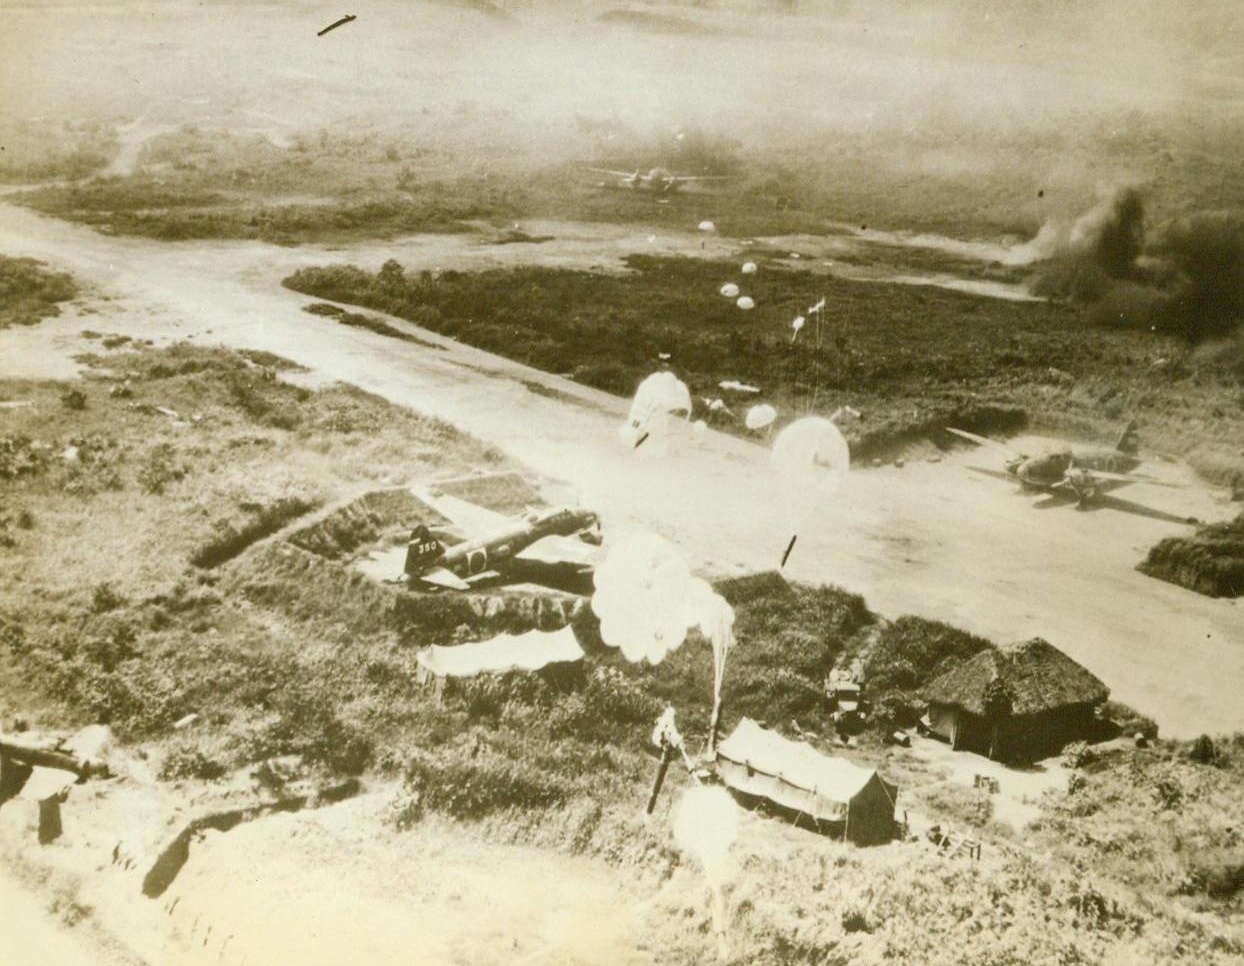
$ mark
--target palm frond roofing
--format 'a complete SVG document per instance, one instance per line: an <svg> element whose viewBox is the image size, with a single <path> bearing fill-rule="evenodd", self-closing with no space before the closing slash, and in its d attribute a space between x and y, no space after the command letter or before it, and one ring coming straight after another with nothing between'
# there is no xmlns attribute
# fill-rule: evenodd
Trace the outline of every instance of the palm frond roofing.
<svg viewBox="0 0 1244 966"><path fill-rule="evenodd" d="M933 681L922 692L925 700L932 704L956 706L972 714L986 714L986 697L991 683L999 679L1012 696L1012 714L1032 715L1071 705L1100 703L1108 698L1109 690L1100 679L1042 638L1035 639L981 651L971 659Z"/></svg>

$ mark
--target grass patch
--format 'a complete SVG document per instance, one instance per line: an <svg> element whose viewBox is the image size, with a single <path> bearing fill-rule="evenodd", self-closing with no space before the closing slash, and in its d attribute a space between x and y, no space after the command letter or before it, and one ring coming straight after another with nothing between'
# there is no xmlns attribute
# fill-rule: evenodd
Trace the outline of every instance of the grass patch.
<svg viewBox="0 0 1244 966"><path fill-rule="evenodd" d="M1231 521L1201 526L1193 536L1165 538L1153 547L1137 569L1146 574L1212 597L1244 597L1244 512Z"/></svg>
<svg viewBox="0 0 1244 966"><path fill-rule="evenodd" d="M314 303L304 307L304 311L312 314L332 318L344 325L365 329L383 336L434 349L440 349L440 346L406 332L376 317L348 311L327 303Z"/></svg>
<svg viewBox="0 0 1244 966"><path fill-rule="evenodd" d="M59 315L60 303L72 300L79 294L77 285L69 274L49 271L42 262L29 258L14 258L0 255L0 330L15 325L34 325L46 318Z"/></svg>
<svg viewBox="0 0 1244 966"><path fill-rule="evenodd" d="M465 342L618 395L629 396L642 378L661 366L660 353L698 399L721 397L720 381L737 380L762 387L762 398L783 412L830 411L847 401L864 412L864 420L850 430L856 459L886 459L923 438L948 446L940 429L948 424L988 433L1009 434L1028 425L1107 439L1127 414L1138 415L1153 446L1181 453L1199 448L1199 466L1217 452L1228 467L1240 464L1221 442L1244 429L1244 410L1220 403L1238 382L1230 369L1151 368L1154 357L1179 358L1185 350L1168 338L1098 328L1071 306L1006 302L933 289L852 282L766 265L751 284L758 308L744 314L716 291L738 266L692 259L633 255L625 275L533 267L477 272L409 273L393 260L374 273L343 266L301 269L283 282L295 291L388 313ZM809 340L790 342L789 319L823 295L827 301L827 328L819 347ZM734 420L714 418L714 425L744 434L740 412L752 401L727 400L739 410Z"/></svg>

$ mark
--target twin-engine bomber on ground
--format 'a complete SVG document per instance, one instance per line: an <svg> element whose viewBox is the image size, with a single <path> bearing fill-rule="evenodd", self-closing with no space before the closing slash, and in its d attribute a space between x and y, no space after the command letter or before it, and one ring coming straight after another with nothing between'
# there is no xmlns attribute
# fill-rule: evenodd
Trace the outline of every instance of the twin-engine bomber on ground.
<svg viewBox="0 0 1244 966"><path fill-rule="evenodd" d="M425 494L420 498L455 525L451 528L435 530L423 524L413 529L408 545L404 569L408 580L460 591L470 590L478 581L509 576L525 564L545 568L567 568L580 575L592 572L601 538L597 513L569 507L535 508L516 516L506 516L460 499L443 495Z"/></svg>
<svg viewBox="0 0 1244 966"><path fill-rule="evenodd" d="M1006 454L1005 473L971 466L974 471L998 478L1018 481L1023 489L1048 492L1052 499L1037 505L1045 507L1073 501L1081 509L1097 506L1110 507L1153 518L1183 523L1194 522L1187 519L1107 495L1112 490L1135 482L1168 487L1175 485L1133 472L1141 464L1137 423L1133 420L1125 428L1113 450L1074 451L1069 448L1047 451L1034 456L1018 452L995 440L959 429L947 427L948 432L977 444L994 448Z"/></svg>
<svg viewBox="0 0 1244 966"><path fill-rule="evenodd" d="M683 186L706 181L716 181L725 180L725 176L702 176L676 175L665 169L657 167L650 169L647 173L637 170L631 172L591 167L590 171L611 176L616 179L615 186L635 190L647 190L662 195L672 194Z"/></svg>

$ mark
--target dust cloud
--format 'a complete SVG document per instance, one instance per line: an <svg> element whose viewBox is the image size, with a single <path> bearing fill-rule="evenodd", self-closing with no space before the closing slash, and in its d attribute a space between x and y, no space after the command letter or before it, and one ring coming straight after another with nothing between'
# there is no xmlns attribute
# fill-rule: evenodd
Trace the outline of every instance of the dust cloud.
<svg viewBox="0 0 1244 966"><path fill-rule="evenodd" d="M8 6L0 49L0 120L149 126L186 125L263 137L285 149L315 151L317 135L390 137L426 168L577 183L579 163L736 175L728 190L793 199L882 227L975 226L1028 235L1051 215L1084 209L1108 179L1161 182L1173 197L1202 181L1206 148L1215 166L1244 82L1228 27L1238 13L1224 0L1194 5L1068 2L986 3L979 0L667 3L645 7L644 15L610 3L494 2L379 2L324 38L315 33L341 13L323 2L114 3L28 2Z"/></svg>

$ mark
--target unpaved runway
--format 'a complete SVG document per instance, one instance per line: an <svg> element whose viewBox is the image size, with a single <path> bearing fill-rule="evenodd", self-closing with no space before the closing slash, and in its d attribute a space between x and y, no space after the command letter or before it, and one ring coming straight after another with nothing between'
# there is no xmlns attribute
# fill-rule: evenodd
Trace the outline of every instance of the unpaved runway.
<svg viewBox="0 0 1244 966"><path fill-rule="evenodd" d="M82 932L74 932L56 921L48 910L47 903L5 871L0 872L0 962L14 966L45 964L50 966L119 966L123 961L115 954L106 950Z"/></svg>
<svg viewBox="0 0 1244 966"><path fill-rule="evenodd" d="M671 537L699 562L723 571L774 567L786 540L784 517L764 448L718 434L692 438L664 460L639 459L619 446L615 432L626 402L409 327L440 350L402 343L301 312L308 299L279 287L279 279L300 265L334 262L371 264L389 251L411 269L487 264L499 256L540 259L543 246L464 247L458 238L441 252L427 245L368 246L366 250L283 249L256 243L168 244L110 237L0 205L0 252L34 256L79 274L112 298L98 315L61 317L34 329L0 333L0 374L63 373L65 353L83 350L75 335L83 327L160 339L179 338L275 351L311 368L317 378L344 380L455 424L505 449L540 473L557 478L602 513L608 530L644 526ZM1237 698L1244 675L1244 617L1238 602L1212 600L1138 574L1133 568L1156 539L1182 530L1178 525L1110 511L1038 510L1006 484L965 471L965 464L989 465L987 456L964 451L942 461L858 472L803 531L787 570L792 578L837 584L865 595L871 607L888 616L910 613L940 619L1002 641L1043 635L1103 677L1117 697L1156 717L1168 735L1244 728L1244 703ZM1175 492L1138 485L1127 489L1128 498L1201 518L1225 517L1233 511L1222 495L1199 485ZM579 260L610 265L618 257L619 241L583 237ZM1154 464L1151 472L1192 481L1183 467Z"/></svg>

